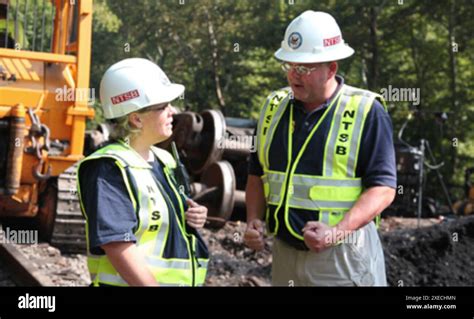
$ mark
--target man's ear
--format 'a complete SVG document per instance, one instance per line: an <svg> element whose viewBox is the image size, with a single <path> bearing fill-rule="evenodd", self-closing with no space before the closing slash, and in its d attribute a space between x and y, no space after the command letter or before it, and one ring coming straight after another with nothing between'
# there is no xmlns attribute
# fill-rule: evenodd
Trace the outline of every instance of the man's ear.
<svg viewBox="0 0 474 319"><path fill-rule="evenodd" d="M337 73L338 67L338 63L335 61L333 61L328 63L329 65L328 64L329 69L328 78L330 78L334 77Z"/></svg>

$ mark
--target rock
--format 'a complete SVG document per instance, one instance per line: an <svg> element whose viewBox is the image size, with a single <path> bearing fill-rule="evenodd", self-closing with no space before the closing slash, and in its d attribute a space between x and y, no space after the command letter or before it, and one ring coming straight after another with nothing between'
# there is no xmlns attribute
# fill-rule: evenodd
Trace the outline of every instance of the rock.
<svg viewBox="0 0 474 319"><path fill-rule="evenodd" d="M47 254L52 257L58 256L60 255L60 251L57 249L51 246L49 246L45 249L47 250Z"/></svg>

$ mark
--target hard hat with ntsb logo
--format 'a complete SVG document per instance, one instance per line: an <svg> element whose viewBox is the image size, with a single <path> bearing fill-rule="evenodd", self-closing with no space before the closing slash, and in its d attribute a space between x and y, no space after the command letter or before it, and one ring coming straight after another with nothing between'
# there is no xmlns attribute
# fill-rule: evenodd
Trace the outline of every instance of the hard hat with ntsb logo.
<svg viewBox="0 0 474 319"><path fill-rule="evenodd" d="M355 51L344 42L340 29L336 21L330 14L308 10L297 17L290 23L286 30L280 49L275 52L275 57L282 61L297 63L314 63L335 61L350 57Z"/></svg>
<svg viewBox="0 0 474 319"><path fill-rule="evenodd" d="M170 102L181 96L185 89L184 85L171 83L167 76L158 65L146 59L138 58L130 58L118 62L108 68L103 77L100 84L100 98L105 118L112 119L120 117L139 110L149 106Z"/></svg>

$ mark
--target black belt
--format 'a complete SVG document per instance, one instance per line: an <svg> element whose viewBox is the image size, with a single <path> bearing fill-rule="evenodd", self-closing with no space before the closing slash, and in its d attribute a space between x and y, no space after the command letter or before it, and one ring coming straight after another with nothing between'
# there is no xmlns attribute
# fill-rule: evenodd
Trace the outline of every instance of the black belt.
<svg viewBox="0 0 474 319"><path fill-rule="evenodd" d="M281 241L295 249L301 251L309 251L309 249L304 242L305 241L298 240L300 239L293 238L293 240L288 240L288 239L277 236L276 238Z"/></svg>
<svg viewBox="0 0 474 319"><path fill-rule="evenodd" d="M309 251L309 249L304 242L305 241L301 242L295 243L297 242L290 244L290 245L294 248L301 251Z"/></svg>

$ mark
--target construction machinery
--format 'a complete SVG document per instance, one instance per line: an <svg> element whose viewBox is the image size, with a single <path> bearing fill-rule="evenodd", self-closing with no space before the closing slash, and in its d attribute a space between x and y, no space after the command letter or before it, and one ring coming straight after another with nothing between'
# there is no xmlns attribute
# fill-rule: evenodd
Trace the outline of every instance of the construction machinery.
<svg viewBox="0 0 474 319"><path fill-rule="evenodd" d="M41 236L65 250L82 250L85 242L84 225L76 195L76 180L74 164L83 157L84 139L87 118L94 118L94 110L89 106L94 95L89 89L89 80L91 49L92 0L1 0L0 5L3 13L0 17L0 202L0 217L30 217L36 220Z"/></svg>
<svg viewBox="0 0 474 319"><path fill-rule="evenodd" d="M395 143L397 171L397 195L391 206L386 210L386 214L391 215L400 215L408 217L418 217L418 226L422 217L436 217L442 214L454 214L451 196L440 170L444 166L444 162L438 163L434 156L428 140L423 138L418 141L418 146L410 145L403 137L404 131L411 120L420 115L419 110L409 113L405 120L398 133L398 143ZM444 195L446 204L446 209L441 209L437 200L425 194L428 171L435 171L438 183Z"/></svg>
<svg viewBox="0 0 474 319"><path fill-rule="evenodd" d="M174 116L173 136L159 146L172 151L171 142L175 143L179 152L179 156L189 173L190 179L190 197L208 208L208 224L212 227L222 227L229 218L245 219L245 187L247 179L247 160L251 152L256 150L254 131L256 124L254 120L224 117L219 110L206 109L200 113L190 112L182 112Z"/></svg>
<svg viewBox="0 0 474 319"><path fill-rule="evenodd" d="M65 251L85 251L85 223L81 214L76 191L75 163L107 139L108 127L104 123L98 130L86 132L86 119L94 117L93 109L88 106L93 91L88 93L91 46L92 0L0 0L6 10L2 30L0 22L0 111L0 217L29 217L35 220L42 237ZM176 115L173 138L161 145L171 151L171 141L176 141L180 156L191 175L190 196L209 208L209 218L212 225L221 226L235 212L244 213L247 158L251 151L254 122L250 120L224 118L221 112L214 110L206 110L201 113L185 112Z"/></svg>

